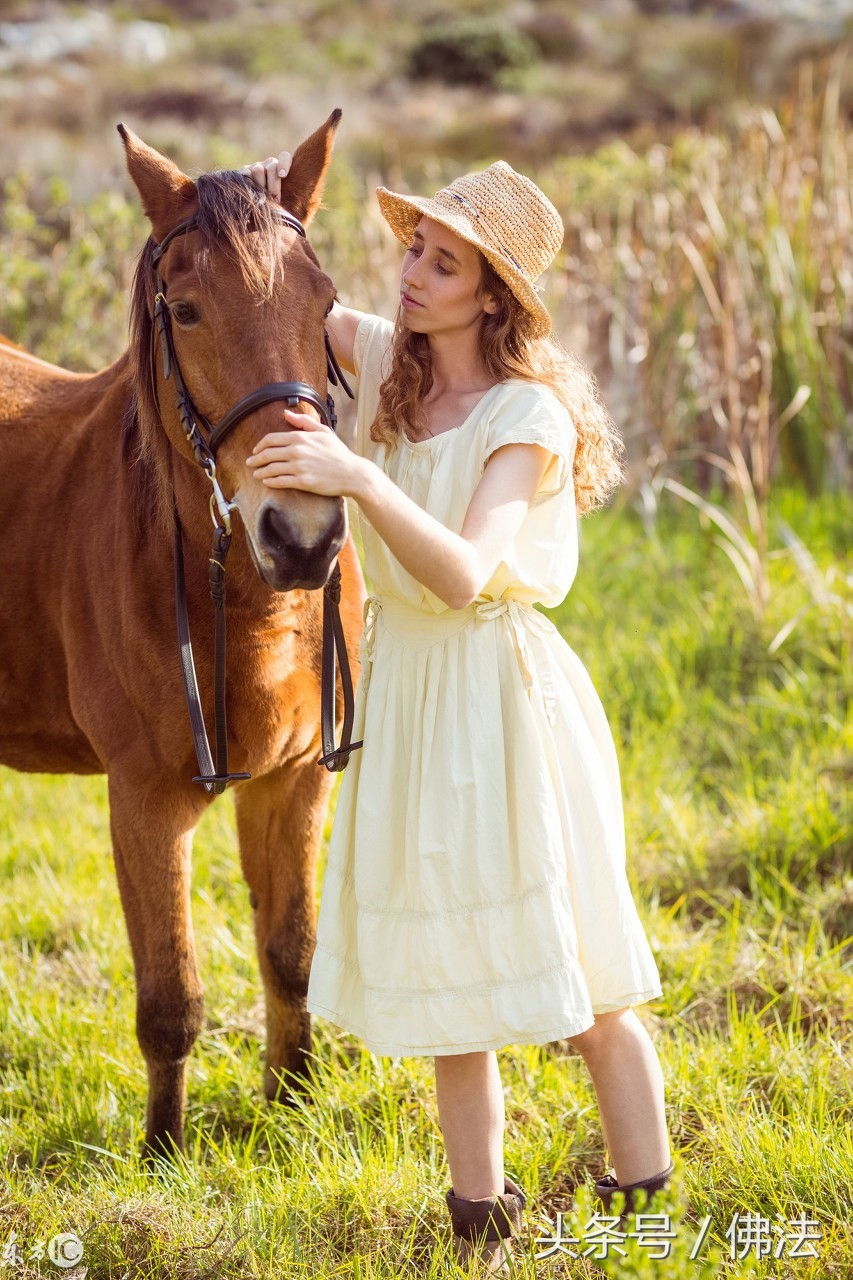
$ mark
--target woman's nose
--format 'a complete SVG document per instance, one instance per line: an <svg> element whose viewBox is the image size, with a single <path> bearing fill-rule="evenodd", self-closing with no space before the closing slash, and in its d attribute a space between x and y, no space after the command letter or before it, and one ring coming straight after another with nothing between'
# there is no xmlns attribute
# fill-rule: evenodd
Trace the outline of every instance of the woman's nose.
<svg viewBox="0 0 853 1280"><path fill-rule="evenodd" d="M418 288L419 276L419 260L416 260L403 271L402 278L404 285L413 285Z"/></svg>

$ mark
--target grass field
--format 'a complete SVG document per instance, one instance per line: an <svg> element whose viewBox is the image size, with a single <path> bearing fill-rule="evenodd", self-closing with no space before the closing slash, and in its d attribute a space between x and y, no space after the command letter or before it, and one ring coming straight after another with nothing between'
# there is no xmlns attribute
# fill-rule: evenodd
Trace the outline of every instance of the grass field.
<svg viewBox="0 0 853 1280"><path fill-rule="evenodd" d="M431 6L310 4L226 0L111 5L104 43L34 71L24 58L3 74L4 180L0 186L0 332L70 369L98 369L122 350L132 266L149 230L127 178L114 124L124 119L189 170L234 165L299 140L338 104L345 120L312 243L349 303L391 314L401 253L375 208L374 186L433 190L460 171L501 155L541 180L565 217L567 244L544 294L562 340L595 368L631 455L631 481L614 508L582 522L580 576L554 620L589 670L610 718L622 767L631 883L660 968L664 998L639 1010L663 1061L677 1176L667 1208L674 1238L596 1245L590 1184L609 1167L587 1070L568 1045L510 1046L499 1055L507 1102L507 1170L529 1193L521 1276L707 1280L714 1275L848 1280L853 1274L853 722L853 499L850 494L853 287L849 20L840 44L768 22L723 30L705 5L631 4L434 0ZM111 861L105 780L0 773L0 1277L69 1276L72 1280L452 1276L444 1195L449 1182L428 1060L375 1058L353 1037L315 1020L314 1075L305 1100L286 1110L262 1097L263 1013L247 890L239 873L231 797L221 797L195 838L193 909L208 1012L190 1064L185 1160L152 1170L140 1162L147 1078L135 1037L133 969ZM497 20L538 44L531 62L487 88L411 80L410 61L429 17L463 15L485 29ZM121 55L124 30L140 15L163 25L166 56L148 65ZM41 13L62 27L86 16L86 8L0 0L8 23ZM734 526L683 502L669 481L720 502ZM764 88L748 107L735 101L756 79ZM723 474L733 487L724 500L712 488Z"/></svg>
<svg viewBox="0 0 853 1280"><path fill-rule="evenodd" d="M772 546L781 516L797 533L830 583L820 600L789 550L770 554L770 604L759 622L731 565L693 510L665 494L652 527L626 506L583 521L580 577L553 619L589 669L611 720L622 766L632 883L661 971L664 999L640 1010L662 1057L678 1175L669 1207L675 1237L668 1260L636 1240L603 1260L585 1230L594 1207L586 1186L608 1168L589 1079L580 1058L564 1045L507 1048L500 1054L507 1110L507 1169L527 1189L529 1232L517 1275L546 1278L578 1275L848 1277L853 1273L853 1072L853 875L850 560L853 502L843 494L809 500L787 491L771 502ZM132 966L111 862L104 780L0 774L0 1132L6 1184L0 1190L0 1274L130 1280L145 1278L451 1275L443 1194L449 1183L427 1059L379 1059L328 1024L315 1021L315 1077L305 1103L288 1110L266 1104L261 1093L262 1011L247 892L239 874L231 801L224 796L207 815L196 838L193 907L207 998L207 1021L190 1063L186 1161L150 1172L139 1161L146 1081L135 1038ZM62 1268L41 1252L63 1232L83 1240L80 1265ZM583 1236L577 1262L553 1246L559 1223ZM770 1257L749 1233L748 1213L766 1218ZM801 608L804 615L771 654L771 641ZM698 1259L688 1257L706 1218L711 1227ZM804 1231L817 1258L790 1256ZM734 1214L743 1233L731 1249Z"/></svg>

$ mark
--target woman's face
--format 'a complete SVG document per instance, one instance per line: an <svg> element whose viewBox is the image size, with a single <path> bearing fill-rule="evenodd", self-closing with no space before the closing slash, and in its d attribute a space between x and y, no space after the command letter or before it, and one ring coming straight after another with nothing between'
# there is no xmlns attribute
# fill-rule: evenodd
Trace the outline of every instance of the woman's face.
<svg viewBox="0 0 853 1280"><path fill-rule="evenodd" d="M413 332L435 335L470 329L478 324L484 312L495 312L498 302L489 294L482 291L482 259L476 248L436 221L423 217L418 224L403 260L400 285L402 322Z"/></svg>

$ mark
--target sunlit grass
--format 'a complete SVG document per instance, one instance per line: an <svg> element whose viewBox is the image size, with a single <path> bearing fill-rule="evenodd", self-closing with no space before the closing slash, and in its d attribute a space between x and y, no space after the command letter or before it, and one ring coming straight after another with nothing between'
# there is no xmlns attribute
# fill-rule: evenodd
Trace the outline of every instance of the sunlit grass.
<svg viewBox="0 0 853 1280"><path fill-rule="evenodd" d="M535 1259L559 1213L581 1234L595 1208L589 1184L608 1167L592 1086L581 1059L562 1045L510 1047L500 1055L507 1112L506 1168L529 1192L527 1249L516 1274L531 1277L624 1274L666 1280L688 1275L846 1276L851 1271L853 1084L849 1067L853 1018L853 890L849 880L850 664L828 622L816 615L790 643L796 680L765 650L775 619L758 632L731 568L706 545L684 512L662 517L653 541L627 509L584 521L581 569L576 585L554 618L593 676L618 738L629 841L629 872L662 975L664 998L640 1010L662 1057L678 1176L669 1204L676 1235L669 1260L631 1242L628 1256ZM11 1237L32 1247L65 1230L80 1234L91 1278L200 1280L205 1277L453 1275L443 1194L449 1184L428 1059L375 1058L352 1037L316 1019L313 1070L306 1097L288 1109L268 1105L261 1094L263 1018L247 892L240 876L231 803L226 796L204 817L195 842L193 910L206 995L206 1023L190 1060L185 1159L151 1173L140 1162L147 1079L135 1038L132 967L109 850L105 781L2 774L0 778L3 896L0 905L0 1127L6 1184L0 1200L0 1249ZM780 1229L802 1212L817 1222L819 1259L733 1257L726 1233L734 1214L759 1213ZM825 565L851 515L833 498L822 513L783 494L779 506ZM781 558L771 566L779 609L796 607L798 583ZM688 1257L707 1214L713 1224L700 1260ZM40 1274L24 1247L21 1276Z"/></svg>

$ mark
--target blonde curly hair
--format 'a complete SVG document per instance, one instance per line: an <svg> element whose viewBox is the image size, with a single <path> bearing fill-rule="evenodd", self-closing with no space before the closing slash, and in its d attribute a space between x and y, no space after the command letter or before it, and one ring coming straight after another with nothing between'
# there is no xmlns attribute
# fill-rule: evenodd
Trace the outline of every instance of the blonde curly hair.
<svg viewBox="0 0 853 1280"><path fill-rule="evenodd" d="M483 313L481 336L481 357L488 375L496 382L516 378L548 387L566 408L578 434L572 470L577 513L583 516L604 505L624 478L624 447L616 425L605 408L594 373L554 339L533 337L530 315L482 255L481 296L490 292L499 302L495 314ZM434 381L427 336L411 332L397 321L392 347L390 373L380 386L378 411L369 431L371 440L396 448L405 429L420 433L426 422L424 400Z"/></svg>

